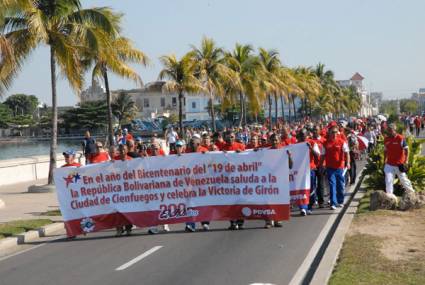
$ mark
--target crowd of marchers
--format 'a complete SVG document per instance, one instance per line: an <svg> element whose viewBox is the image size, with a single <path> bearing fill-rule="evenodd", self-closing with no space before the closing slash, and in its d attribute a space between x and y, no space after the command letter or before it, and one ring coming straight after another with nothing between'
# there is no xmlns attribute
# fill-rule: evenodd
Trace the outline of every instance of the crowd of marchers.
<svg viewBox="0 0 425 285"><path fill-rule="evenodd" d="M327 208L334 210L344 205L344 192L347 185L355 183L357 174L357 161L361 159L374 148L380 135L384 137L385 153L385 172L386 192L392 195L395 176L399 178L402 185L406 190L413 191L412 186L406 174L405 166L408 155L408 149L404 136L396 132L396 126L375 118L354 118L350 121L313 121L307 118L304 121L290 124L278 123L271 129L264 125L227 128L221 132L213 132L207 128L198 129L186 128L181 131L172 127L168 128L163 141L155 135L146 142L139 137L135 137L126 129L118 130L114 139L115 144L106 149L101 141L94 139L87 130L82 146L86 164L104 163L110 161L140 159L152 156L162 156L171 155L180 156L189 153L224 152L265 151L269 149L278 149L292 144L303 143L308 145L310 160L310 195L308 204L298 206L301 217L311 214L315 208ZM62 167L82 167L77 161L75 149L63 152L66 164ZM229 230L244 229L244 219L230 221ZM130 236L133 226L129 224L123 227L118 227L115 235L120 236L125 233ZM282 227L282 221L265 220L265 228ZM190 222L185 224L185 230L189 232L195 232L196 224ZM202 221L201 229L207 231L210 226L210 221ZM158 227L152 227L147 231L153 235L159 232ZM292 154L287 150L289 168L292 168ZM169 231L168 225L162 225L162 231ZM167 147L163 147L164 140Z"/></svg>

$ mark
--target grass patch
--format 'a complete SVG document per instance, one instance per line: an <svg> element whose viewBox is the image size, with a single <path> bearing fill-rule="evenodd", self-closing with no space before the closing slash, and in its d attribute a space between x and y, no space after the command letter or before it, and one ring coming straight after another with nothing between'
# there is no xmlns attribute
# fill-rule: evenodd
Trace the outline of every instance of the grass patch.
<svg viewBox="0 0 425 285"><path fill-rule="evenodd" d="M10 237L11 236L39 228L45 225L50 224L54 222L49 219L36 219L34 220L23 220L13 221L5 223L0 223L0 238Z"/></svg>
<svg viewBox="0 0 425 285"><path fill-rule="evenodd" d="M46 212L44 212L39 215L44 216L60 216L62 215L59 209L55 210L51 210Z"/></svg>
<svg viewBox="0 0 425 285"><path fill-rule="evenodd" d="M425 284L425 259L418 259L403 261L392 261L384 257L379 251L380 245L384 240L373 236L362 234L347 236L337 264L329 283L331 285L364 284Z"/></svg>

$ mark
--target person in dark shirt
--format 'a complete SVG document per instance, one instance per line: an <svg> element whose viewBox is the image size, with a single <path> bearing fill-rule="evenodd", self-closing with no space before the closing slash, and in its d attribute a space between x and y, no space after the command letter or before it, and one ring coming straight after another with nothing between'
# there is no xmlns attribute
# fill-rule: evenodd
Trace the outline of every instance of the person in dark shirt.
<svg viewBox="0 0 425 285"><path fill-rule="evenodd" d="M96 142L95 138L91 137L91 135L89 131L86 131L85 133L85 137L82 143L83 150L83 154L84 154L86 160L86 164L89 164L92 156L96 154Z"/></svg>
<svg viewBox="0 0 425 285"><path fill-rule="evenodd" d="M140 156L136 149L136 146L133 140L127 140L126 143L128 150L128 151L127 155L133 158L139 158Z"/></svg>

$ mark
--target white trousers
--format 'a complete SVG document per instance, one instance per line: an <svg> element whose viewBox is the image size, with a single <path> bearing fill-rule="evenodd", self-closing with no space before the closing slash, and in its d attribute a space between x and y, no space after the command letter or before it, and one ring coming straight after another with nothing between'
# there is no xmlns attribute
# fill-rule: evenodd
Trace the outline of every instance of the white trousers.
<svg viewBox="0 0 425 285"><path fill-rule="evenodd" d="M411 182L408 178L406 174L407 173L400 172L398 166L392 166L386 163L384 169L385 175L386 193L391 194L393 194L393 187L395 175L399 178L401 184L404 189L410 191L414 191Z"/></svg>

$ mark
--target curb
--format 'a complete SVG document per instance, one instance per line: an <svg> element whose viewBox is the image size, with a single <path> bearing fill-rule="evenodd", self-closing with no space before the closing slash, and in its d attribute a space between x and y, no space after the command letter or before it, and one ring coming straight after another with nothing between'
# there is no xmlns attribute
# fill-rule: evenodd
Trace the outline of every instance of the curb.
<svg viewBox="0 0 425 285"><path fill-rule="evenodd" d="M27 232L10 237L2 239L0 239L0 251L4 250L29 242L34 241L42 237L45 237L64 228L64 223L60 222L56 222L58 223L53 223L42 227L38 229L29 231Z"/></svg>
<svg viewBox="0 0 425 285"><path fill-rule="evenodd" d="M356 192L345 212L343 217L340 222L338 226L338 231L335 232L329 244L326 249L318 266L312 277L310 284L328 284L334 269L337 263L338 258L347 234L350 228L353 219L357 212L360 201L366 193L364 187L360 187Z"/></svg>
<svg viewBox="0 0 425 285"><path fill-rule="evenodd" d="M298 270L293 277L289 284L291 285L306 284L318 284L320 285L327 284L331 274L339 252L339 249L335 257L335 262L330 266L328 279L324 281L313 283L313 278L320 272L326 271L328 268L319 267L324 263L324 258L326 254L330 254L330 247L335 238L333 237L341 232L340 228L341 222L346 215L348 209L350 208L354 198L357 199L356 195L362 184L364 178L363 171L364 167L358 175L357 183L346 190L346 194L349 194L348 199L346 204L338 214L330 218L323 228L315 242ZM346 230L342 236L345 237ZM348 232L349 225L348 224L347 230ZM342 240L340 249L342 247ZM355 215L356 209L354 213Z"/></svg>

